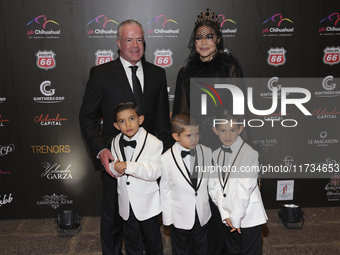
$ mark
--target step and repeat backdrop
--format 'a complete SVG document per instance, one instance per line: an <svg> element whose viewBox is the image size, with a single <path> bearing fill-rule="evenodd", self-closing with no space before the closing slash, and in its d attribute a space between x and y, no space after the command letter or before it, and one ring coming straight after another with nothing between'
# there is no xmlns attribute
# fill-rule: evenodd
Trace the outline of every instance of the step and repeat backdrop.
<svg viewBox="0 0 340 255"><path fill-rule="evenodd" d="M208 8L218 15L223 36L225 49L237 57L243 67L246 87L252 87L253 106L260 111L251 111L246 127L251 135L251 143L260 153L263 166L261 176L261 189L266 208L279 208L282 203L295 203L303 207L338 206L340 198L340 147L339 143L340 111L340 4L338 0L320 1L314 0L284 1L190 0L186 1L172 0L122 0L65 0L55 1L47 0L27 1L14 0L0 2L0 68L0 219L56 217L59 211L73 209L78 210L81 216L100 216L101 192L101 177L97 162L90 153L80 131L78 116L90 68L118 58L116 39L118 24L127 19L135 19L143 25L146 44L145 60L164 68L167 74L169 101L172 108L177 73L184 64L189 52L187 46L198 14ZM283 113L282 95L294 94L301 104L291 102ZM277 99L276 107L272 107L273 97ZM273 111L262 112L270 107ZM296 91L292 87L305 89Z"/></svg>

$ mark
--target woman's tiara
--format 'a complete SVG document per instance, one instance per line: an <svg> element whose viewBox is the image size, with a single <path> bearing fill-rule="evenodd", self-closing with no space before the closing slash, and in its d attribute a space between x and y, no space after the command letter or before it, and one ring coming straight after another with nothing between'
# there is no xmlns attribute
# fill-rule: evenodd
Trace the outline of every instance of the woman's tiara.
<svg viewBox="0 0 340 255"><path fill-rule="evenodd" d="M207 11L203 13L202 11L201 14L197 16L197 21L195 22L195 26L196 25L202 21L205 20L209 20L216 23L219 26L218 16L213 12L211 14L208 8Z"/></svg>

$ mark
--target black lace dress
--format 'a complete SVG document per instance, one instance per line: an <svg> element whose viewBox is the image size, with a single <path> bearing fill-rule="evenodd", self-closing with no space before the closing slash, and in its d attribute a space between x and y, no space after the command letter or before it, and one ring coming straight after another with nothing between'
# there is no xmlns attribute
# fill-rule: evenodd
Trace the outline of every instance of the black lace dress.
<svg viewBox="0 0 340 255"><path fill-rule="evenodd" d="M213 150L220 146L220 142L217 137L212 131L212 125L213 119L225 109L232 110L233 104L233 99L230 90L226 89L217 90L223 105L217 104L217 107L212 100L207 100L207 115L202 118L201 115L201 103L200 96L195 94L201 94L201 91L194 87L195 82L190 83L190 79L195 77L194 81L200 81L200 78L212 78L212 82L210 86L214 87L213 83L220 83L222 77L224 83L227 77L228 83L235 85L241 89L245 96L245 87L242 81L243 74L242 69L237 59L230 54L222 52L217 54L211 61L202 62L198 54L195 54L187 60L187 65L180 70L177 77L175 95L172 116L185 112L190 113L193 117L197 118L201 121L200 130L200 143L209 147ZM245 131L242 137L246 138Z"/></svg>
<svg viewBox="0 0 340 255"><path fill-rule="evenodd" d="M230 54L222 52L217 54L211 61L201 62L199 54L193 55L195 56L189 58L186 66L180 69L177 78L176 84L175 97L173 107L173 117L179 113L184 112L190 112L190 78L216 78L216 82L220 78L231 78L231 82L232 82L238 86L244 91L244 85L240 84L239 79L235 79L243 77L242 69L239 63L235 57ZM228 98L222 98L222 102L226 104L222 107L225 109L230 109L232 106L232 98L230 93L225 93L227 94L223 96Z"/></svg>

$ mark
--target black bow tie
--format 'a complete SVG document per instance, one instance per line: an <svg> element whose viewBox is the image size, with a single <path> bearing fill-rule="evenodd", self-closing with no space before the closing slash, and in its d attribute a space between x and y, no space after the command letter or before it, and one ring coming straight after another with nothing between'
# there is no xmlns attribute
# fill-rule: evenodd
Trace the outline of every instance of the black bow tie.
<svg viewBox="0 0 340 255"><path fill-rule="evenodd" d="M232 153L232 149L231 151L230 147L226 147L222 146L221 148L224 152L231 153Z"/></svg>
<svg viewBox="0 0 340 255"><path fill-rule="evenodd" d="M194 149L190 150L187 150L189 151L183 150L182 149L181 154L182 158L185 158L187 155L196 156L196 150Z"/></svg>
<svg viewBox="0 0 340 255"><path fill-rule="evenodd" d="M184 158L188 155L190 154L190 150L187 151L183 150L181 152L181 157Z"/></svg>
<svg viewBox="0 0 340 255"><path fill-rule="evenodd" d="M136 146L136 141L135 140L131 141L126 141L128 140L123 139L123 146L125 147L129 146L133 148L137 147Z"/></svg>

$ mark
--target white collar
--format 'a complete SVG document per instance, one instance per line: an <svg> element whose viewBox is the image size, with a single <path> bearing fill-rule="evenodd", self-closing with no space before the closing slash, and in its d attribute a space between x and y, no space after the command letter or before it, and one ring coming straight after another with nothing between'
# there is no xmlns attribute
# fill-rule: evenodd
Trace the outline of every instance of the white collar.
<svg viewBox="0 0 340 255"><path fill-rule="evenodd" d="M128 67L133 66L132 64L120 56L120 60L124 68L130 68ZM135 66L138 66L138 69L136 70L142 70L142 66L141 61L138 61Z"/></svg>
<svg viewBox="0 0 340 255"><path fill-rule="evenodd" d="M233 153L235 149L238 149L236 148L240 145L235 145L239 143L237 142L243 139L239 136L238 136L236 140L234 142L230 147L230 148L232 151Z"/></svg>
<svg viewBox="0 0 340 255"><path fill-rule="evenodd" d="M177 142L176 142L179 148L180 152L184 150L185 151L190 151L190 149L188 149L182 146Z"/></svg>

